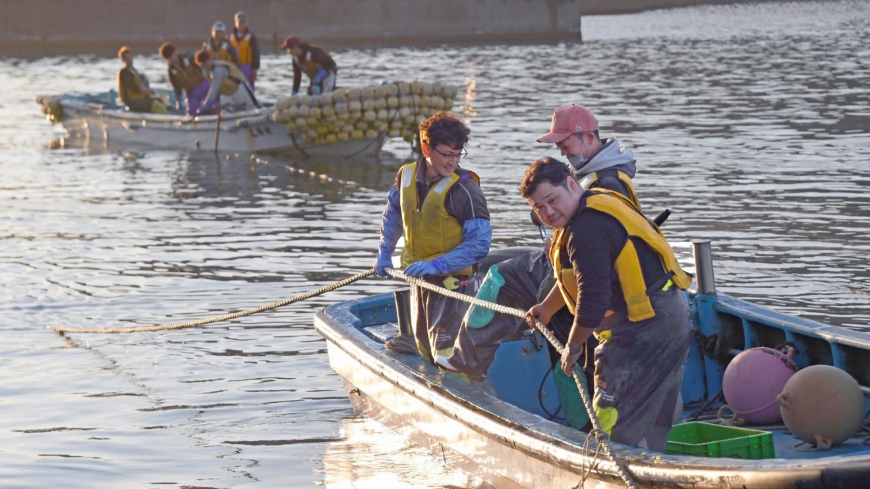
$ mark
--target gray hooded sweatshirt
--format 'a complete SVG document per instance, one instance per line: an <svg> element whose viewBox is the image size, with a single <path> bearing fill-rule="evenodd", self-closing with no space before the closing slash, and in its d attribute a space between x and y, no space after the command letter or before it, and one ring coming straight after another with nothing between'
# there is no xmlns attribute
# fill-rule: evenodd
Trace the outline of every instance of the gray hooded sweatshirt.
<svg viewBox="0 0 870 489"><path fill-rule="evenodd" d="M589 161L579 167L572 167L576 178L580 180L587 175L609 169L625 172L632 180L636 173L636 162L630 148L620 147L616 138L606 138L602 141L603 147ZM630 198L628 191L617 177L604 177L599 180L597 187L619 192Z"/></svg>

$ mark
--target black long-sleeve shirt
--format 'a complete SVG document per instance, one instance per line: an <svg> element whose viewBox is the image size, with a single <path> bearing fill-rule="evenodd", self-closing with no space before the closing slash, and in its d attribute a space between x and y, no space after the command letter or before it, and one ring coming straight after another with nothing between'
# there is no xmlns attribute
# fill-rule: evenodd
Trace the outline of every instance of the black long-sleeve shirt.
<svg viewBox="0 0 870 489"><path fill-rule="evenodd" d="M586 208L576 214L565 231L569 233L566 240L567 253L562 253L563 267L572 266L578 285L578 292L574 325L589 328L598 328L608 309L626 315L627 308L615 266L616 260L626 244L627 240L631 239L636 250L645 282L649 286L661 278L665 273L659 255L640 238L630 237L620 221L608 214L591 208ZM593 195L591 192L584 192L584 198Z"/></svg>

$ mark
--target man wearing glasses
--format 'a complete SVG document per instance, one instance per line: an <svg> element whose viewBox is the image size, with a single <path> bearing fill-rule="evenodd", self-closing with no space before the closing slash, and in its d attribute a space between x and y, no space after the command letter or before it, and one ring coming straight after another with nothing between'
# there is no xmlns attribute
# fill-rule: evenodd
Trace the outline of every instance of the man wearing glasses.
<svg viewBox="0 0 870 489"><path fill-rule="evenodd" d="M393 267L391 255L399 238L404 234L405 246L401 255L401 266L406 274L469 295L475 295L476 283L470 280L478 262L486 256L490 248L491 232L488 209L476 174L459 167L460 159L467 155L465 148L470 131L454 113L439 112L420 124L420 137L423 156L418 162L402 166L388 195L388 201L383 216L376 271L379 276L388 277L384 269ZM437 354L450 355L467 304L412 285L411 292L411 319L418 350L423 358L431 362Z"/></svg>

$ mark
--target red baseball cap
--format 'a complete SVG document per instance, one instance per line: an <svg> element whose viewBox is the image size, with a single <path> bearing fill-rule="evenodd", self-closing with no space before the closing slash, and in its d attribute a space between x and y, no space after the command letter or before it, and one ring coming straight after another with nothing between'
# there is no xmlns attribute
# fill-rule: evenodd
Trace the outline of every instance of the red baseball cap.
<svg viewBox="0 0 870 489"><path fill-rule="evenodd" d="M538 142L551 143L557 143L563 140L569 136L576 133L585 133L594 131L598 129L598 121L589 109L581 105L571 104L560 108L555 111L552 119L550 131L537 139Z"/></svg>
<svg viewBox="0 0 870 489"><path fill-rule="evenodd" d="M290 48L295 47L301 46L302 42L298 37L294 35L289 35L291 36L286 37L283 43L279 49L285 50Z"/></svg>

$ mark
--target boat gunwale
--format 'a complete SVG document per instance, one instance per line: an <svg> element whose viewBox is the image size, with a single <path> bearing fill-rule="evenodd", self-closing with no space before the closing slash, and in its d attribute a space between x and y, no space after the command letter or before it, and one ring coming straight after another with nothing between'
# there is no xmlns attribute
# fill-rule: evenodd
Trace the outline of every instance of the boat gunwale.
<svg viewBox="0 0 870 489"><path fill-rule="evenodd" d="M343 323L336 313L340 311L359 319L349 310L374 298L364 300L352 300L329 306L315 315L315 327L326 339L370 371L405 390L408 394L422 399L433 407L487 437L500 442L509 440L512 447L527 455L568 467L581 468L588 458L581 453L585 433L568 428L522 410L490 396L480 396L485 402L477 404L471 401L480 391L450 376L446 376L421 360L422 369L415 372L407 362L400 361L395 354L375 345L382 345L364 334L354 322ZM627 461L628 469L641 481L658 484L671 480L700 484L711 483L716 486L723 476L757 480L758 484L770 487L785 487L797 483L820 480L826 471L849 465L870 466L870 454L842 455L810 459L775 459L753 460L720 459L649 453L638 448L612 443L614 454ZM597 465L607 471L596 472L597 476L616 477L614 466L599 460ZM737 308L746 302L723 295L729 307ZM522 418L534 417L527 423L521 424ZM412 386L426 386L418 393ZM445 399L451 403L451 409L445 409Z"/></svg>

